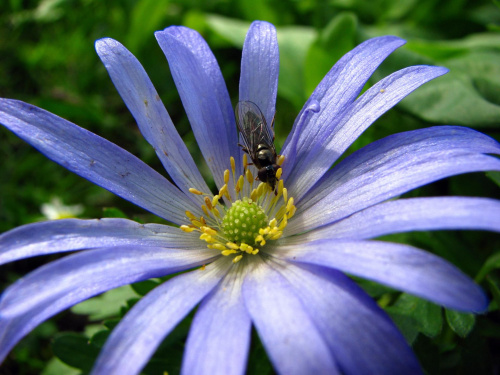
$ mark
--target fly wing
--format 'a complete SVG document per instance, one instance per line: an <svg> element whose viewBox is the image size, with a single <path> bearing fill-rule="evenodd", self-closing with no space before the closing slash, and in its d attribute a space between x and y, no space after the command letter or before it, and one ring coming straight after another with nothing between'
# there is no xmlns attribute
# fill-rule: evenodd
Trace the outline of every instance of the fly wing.
<svg viewBox="0 0 500 375"><path fill-rule="evenodd" d="M258 144L263 144L270 148L275 152L274 145L274 137L271 130L268 127L264 116L258 106L254 103L250 101L239 101L236 106L235 111L238 128L245 147L248 151L252 159L256 159L256 152Z"/></svg>

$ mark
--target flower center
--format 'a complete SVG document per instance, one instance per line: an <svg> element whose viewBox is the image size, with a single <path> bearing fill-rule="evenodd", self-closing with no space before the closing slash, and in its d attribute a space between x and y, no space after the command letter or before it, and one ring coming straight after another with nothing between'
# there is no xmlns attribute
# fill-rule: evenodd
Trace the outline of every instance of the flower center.
<svg viewBox="0 0 500 375"><path fill-rule="evenodd" d="M265 245L266 241L279 239L288 221L295 212L294 199L289 197L281 179L281 168L275 173L279 182L274 190L266 183L260 183L254 188L255 181L254 176L249 167L246 153L243 157L244 174L236 178L234 158L230 158L232 174L229 169L224 172L224 184L216 195L206 194L194 188L190 189L191 194L204 195L204 204L200 206L205 215L198 217L186 210L186 216L190 221L190 225L183 225L179 228L187 233L194 232L201 233L199 238L207 243L207 247L218 250L225 256L234 256L233 261L235 263L242 259L244 254L256 255ZM231 194L228 188L231 177L234 190ZM278 160L278 166L283 163L285 157L281 156Z"/></svg>
<svg viewBox="0 0 500 375"><path fill-rule="evenodd" d="M252 244L255 242L255 238L259 235L259 230L267 227L268 223L267 215L263 209L249 198L243 198L243 200L238 200L232 204L232 205L226 213L222 221L222 227L225 237L232 242L239 242L248 244Z"/></svg>

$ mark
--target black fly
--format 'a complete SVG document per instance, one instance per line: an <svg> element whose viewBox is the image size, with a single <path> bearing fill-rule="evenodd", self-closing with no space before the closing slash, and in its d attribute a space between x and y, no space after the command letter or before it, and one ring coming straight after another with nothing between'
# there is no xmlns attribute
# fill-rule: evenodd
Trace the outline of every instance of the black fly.
<svg viewBox="0 0 500 375"><path fill-rule="evenodd" d="M239 144L242 148L251 158L253 163L258 170L258 180L268 184L274 190L277 182L276 173L280 166L276 163L277 155L274 145L274 133L268 127L264 116L258 106L254 103L250 101L241 101L236 104L235 110L236 120L243 144ZM271 127L273 129L274 122L274 118Z"/></svg>

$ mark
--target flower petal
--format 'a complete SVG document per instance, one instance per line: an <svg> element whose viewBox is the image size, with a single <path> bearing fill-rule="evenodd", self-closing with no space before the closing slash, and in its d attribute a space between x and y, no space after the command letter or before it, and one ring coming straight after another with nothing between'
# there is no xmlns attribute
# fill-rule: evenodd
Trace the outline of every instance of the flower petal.
<svg viewBox="0 0 500 375"><path fill-rule="evenodd" d="M47 264L21 279L4 291L0 301L0 363L16 343L40 323L61 311L81 301L113 288L131 283L188 269L211 261L214 257L214 251L193 251L148 247L113 247L81 252Z"/></svg>
<svg viewBox="0 0 500 375"><path fill-rule="evenodd" d="M372 280L420 297L452 309L471 312L484 312L488 305L488 300L480 287L453 265L434 255L410 246L392 243L373 241L353 241L320 240L304 243L298 246L283 246L280 250L281 255L291 261L309 263L337 269L350 274Z"/></svg>
<svg viewBox="0 0 500 375"><path fill-rule="evenodd" d="M173 26L155 33L158 42L168 60L171 72L199 146L219 188L224 185L223 174L225 169L229 169L229 159L232 155L236 160L237 175L241 174L241 151L237 145L238 141L234 113L229 96L222 74L213 54L200 34L193 30L183 27Z"/></svg>
<svg viewBox="0 0 500 375"><path fill-rule="evenodd" d="M425 66L413 66L394 73L380 81L368 90L342 113L334 117L327 109L320 112L319 116L322 123L322 131L318 132L313 141L313 145L305 152L299 150L298 159L285 184L290 187L290 194L299 201L308 190L329 170L331 166L356 139L366 129L379 117L405 97L423 84L446 73L447 69L439 67Z"/></svg>
<svg viewBox="0 0 500 375"><path fill-rule="evenodd" d="M276 271L272 269L266 264L261 263L253 269L248 274L244 281L242 290L245 303L252 320L271 360L277 372L283 374L334 374L339 373L328 348L321 333L315 326L295 292L287 281Z"/></svg>
<svg viewBox="0 0 500 375"><path fill-rule="evenodd" d="M13 132L51 159L73 172L139 206L165 219L177 224L185 223L184 213L186 209L201 212L200 208L193 203L173 185L167 180L139 159L116 145L86 130L55 115L36 107L16 100L0 99L0 122Z"/></svg>
<svg viewBox="0 0 500 375"><path fill-rule="evenodd" d="M245 373L250 341L251 322L244 306L241 294L241 275L242 269L234 269L235 265L231 271L211 294L206 297L199 307L193 320L189 333L183 358L182 374L205 374L210 375L218 373L235 375Z"/></svg>
<svg viewBox="0 0 500 375"><path fill-rule="evenodd" d="M342 57L332 68L319 84L303 107L296 120L292 130L281 151L286 157L283 171L285 180L295 167L297 153L303 158L316 147L315 139L324 137L326 133L331 132L335 125L325 126L344 113L349 106L358 96L366 82L383 60L395 50L406 42L402 39L392 36L382 36L384 37L373 38L362 43Z"/></svg>
<svg viewBox="0 0 500 375"><path fill-rule="evenodd" d="M108 38L97 40L95 46L98 54L105 66L117 90L137 122L142 134L153 147L167 171L179 188L190 198L202 202L203 197L189 194L189 188L195 188L201 191L208 192L209 190L198 169L192 157L175 127L157 92L144 69L137 59L121 44L115 40Z"/></svg>
<svg viewBox="0 0 500 375"><path fill-rule="evenodd" d="M94 248L133 245L138 246L169 247L189 249L197 249L204 248L196 236L190 236L175 227L158 224L140 224L130 220L122 219L97 219L91 220L69 219L59 220L28 224L4 233L0 235L0 264L2 264L29 257L54 253Z"/></svg>
<svg viewBox="0 0 500 375"><path fill-rule="evenodd" d="M232 264L227 258L222 258L208 266L203 270L197 270L177 276L157 287L141 299L125 316L112 332L100 354L93 369L92 374L119 374L123 375L132 374L138 374L166 335L183 319L196 304L216 286Z"/></svg>
<svg viewBox="0 0 500 375"><path fill-rule="evenodd" d="M419 198L401 199L381 203L358 212L342 220L301 235L288 237L283 240L284 244L300 243L322 239L347 239L356 240L369 239L389 234L414 231L454 229L486 230L500 232L500 201L486 198L454 197L432 197L430 198Z"/></svg>
<svg viewBox="0 0 500 375"><path fill-rule="evenodd" d="M297 213L287 226L286 230L288 235L302 232L337 221L363 209L428 183L457 174L480 171L500 170L500 160L482 153L500 153L500 145L494 140L476 131L466 128L450 126L439 126L392 135L375 142L355 152L325 174L315 187L308 192L307 197L297 204Z"/></svg>
<svg viewBox="0 0 500 375"><path fill-rule="evenodd" d="M419 363L404 338L390 319L370 297L349 278L337 271L315 266L304 269L287 264L286 271L281 274L290 282L318 329L322 334L334 355L342 374L351 374L355 375L364 374L422 374Z"/></svg>
<svg viewBox="0 0 500 375"><path fill-rule="evenodd" d="M279 52L276 31L273 25L269 23L261 21L255 21L251 25L246 37L243 48L241 64L241 72L239 90L239 101L251 101L257 105L264 115L268 125L271 126L275 113L275 108L278 84L279 66Z"/></svg>

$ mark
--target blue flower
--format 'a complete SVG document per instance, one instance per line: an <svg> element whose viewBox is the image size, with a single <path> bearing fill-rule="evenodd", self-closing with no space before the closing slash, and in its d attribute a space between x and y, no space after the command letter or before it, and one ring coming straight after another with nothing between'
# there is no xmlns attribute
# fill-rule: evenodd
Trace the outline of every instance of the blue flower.
<svg viewBox="0 0 500 375"><path fill-rule="evenodd" d="M200 34L184 27L170 27L155 34L165 54L195 136L219 191L211 193L142 66L120 43L111 39L98 40L95 48L147 141L152 145L175 185L125 150L61 118L26 103L7 99L0 99L0 122L55 162L177 226L138 223L122 219L83 220L67 219L30 224L5 233L0 237L0 264L40 254L84 250L40 267L5 290L0 301L0 359L4 358L21 338L46 319L83 300L122 285L187 270L160 285L141 299L114 329L94 366L94 374L138 374L164 338L198 304L187 341L182 372L240 374L245 372L252 324L254 325L278 374L326 373L330 374L421 373L418 361L389 317L345 273L369 279L459 311L484 312L488 303L483 291L459 270L439 257L411 246L372 240L384 234L418 230L461 229L500 230L500 201L482 198L450 197L392 199L416 187L451 175L476 171L500 170L500 160L487 154L500 154L499 143L467 127L443 126L395 134L368 145L329 168L371 123L419 86L447 72L443 67L415 66L395 72L360 95L362 87L381 62L405 41L391 36L369 39L344 56L327 74L301 110L281 153L276 192L254 179L256 171L240 149L231 100L215 58ZM275 27L265 22L253 22L245 41L241 69L239 100L255 102L268 124L272 123L277 92L279 58Z"/></svg>

